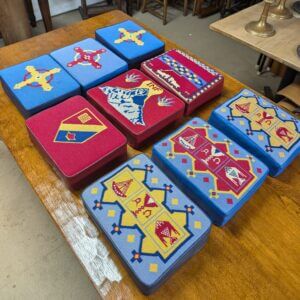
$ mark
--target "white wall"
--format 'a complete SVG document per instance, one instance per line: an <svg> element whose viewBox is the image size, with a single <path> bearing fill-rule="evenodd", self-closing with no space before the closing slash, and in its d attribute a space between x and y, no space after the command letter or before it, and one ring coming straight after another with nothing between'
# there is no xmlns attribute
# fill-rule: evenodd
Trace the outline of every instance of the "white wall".
<svg viewBox="0 0 300 300"><path fill-rule="evenodd" d="M59 14L76 9L81 5L81 1L79 0L49 0L49 4L52 17L53 16ZM39 8L39 6L37 0L32 0L32 2L36 19L39 20L41 19L41 14ZM92 4L98 2L97 0L87 0L87 4Z"/></svg>

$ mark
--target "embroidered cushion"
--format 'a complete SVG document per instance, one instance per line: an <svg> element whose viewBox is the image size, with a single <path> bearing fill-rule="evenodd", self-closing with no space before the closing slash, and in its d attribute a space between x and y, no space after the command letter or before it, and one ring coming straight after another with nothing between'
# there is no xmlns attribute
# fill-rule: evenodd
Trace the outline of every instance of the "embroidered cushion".
<svg viewBox="0 0 300 300"><path fill-rule="evenodd" d="M126 157L126 138L102 115L87 101L82 96L75 96L55 106L41 112L33 116L26 120L26 125L31 138L33 142L57 172L71 188L77 189L80 188L93 179L96 174L103 171L107 164L112 162L117 163L118 159Z"/></svg>
<svg viewBox="0 0 300 300"><path fill-rule="evenodd" d="M114 122L127 137L130 145L134 147L139 147L147 140L162 130L166 126L182 117L184 110L184 103L175 96L160 86L148 77L138 70L133 69L99 86L92 89L87 92L89 100L94 104L109 118Z"/></svg>
<svg viewBox="0 0 300 300"><path fill-rule="evenodd" d="M0 75L3 88L20 111L24 117L28 117L44 109L60 102L72 96L80 93L80 86L59 64L48 55L44 55L33 59L1 70Z"/></svg>
<svg viewBox="0 0 300 300"><path fill-rule="evenodd" d="M142 63L141 70L183 100L186 104L186 114L189 114L206 102L211 100L222 92L224 77L216 71L202 63L180 50L173 49L164 53L163 54Z"/></svg>
<svg viewBox="0 0 300 300"><path fill-rule="evenodd" d="M268 169L262 162L231 140L218 130L199 118L194 118L188 122L175 132L155 145L152 152L152 158L162 170L164 170L192 200L204 210L213 222L217 225L223 225L231 219L248 199L249 199L262 184L268 173Z"/></svg>
<svg viewBox="0 0 300 300"><path fill-rule="evenodd" d="M85 190L82 195L83 202L89 214L110 241L139 287L146 294L152 293L173 273L192 256L204 246L210 232L211 222L197 206L175 186L149 158L142 154L133 158L107 175L99 179Z"/></svg>

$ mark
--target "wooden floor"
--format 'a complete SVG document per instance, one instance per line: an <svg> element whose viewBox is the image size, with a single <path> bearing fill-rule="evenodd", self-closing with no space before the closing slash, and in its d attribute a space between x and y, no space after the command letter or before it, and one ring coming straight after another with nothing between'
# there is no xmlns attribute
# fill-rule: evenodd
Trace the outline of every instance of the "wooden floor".
<svg viewBox="0 0 300 300"><path fill-rule="evenodd" d="M209 241L205 248L188 262L165 284L150 298L158 299L207 299L212 298L225 299L252 298L297 299L300 293L299 270L300 237L299 230L299 209L300 193L299 178L300 162L298 158L285 173L276 179L268 178L260 189L229 224L224 228L213 227ZM118 257L101 232L97 230L85 212L78 193L71 193L42 158L30 141L25 128L24 120L1 88L0 93L0 134L33 188L80 261L101 296L108 299L124 298L129 299L144 298L135 285L122 265ZM48 52L87 37L93 37L95 29L127 19L126 15L117 11L109 13L0 49L0 69ZM195 115L207 119L212 109L245 87L238 81L223 73L225 80L225 86L222 95L215 100L201 108ZM178 48L175 44L161 37L166 43L167 49ZM129 147L129 156L139 153ZM151 147L142 150L147 154L151 154Z"/></svg>

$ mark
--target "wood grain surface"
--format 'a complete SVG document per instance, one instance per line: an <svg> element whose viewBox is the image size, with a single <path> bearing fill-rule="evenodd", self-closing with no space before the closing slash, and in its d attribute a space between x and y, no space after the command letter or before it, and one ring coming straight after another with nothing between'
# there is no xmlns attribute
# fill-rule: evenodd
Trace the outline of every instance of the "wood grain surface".
<svg viewBox="0 0 300 300"><path fill-rule="evenodd" d="M254 36L247 32L244 28L247 23L258 20L263 10L263 2L250 7L223 19L215 22L210 25L210 29L211 29L244 44L257 51L266 55L271 58L292 68L300 72L300 58L297 54L297 48L300 43L300 19L294 18L283 20L276 19L270 16L268 18L268 23L272 24L276 30L276 34L271 37L265 38ZM295 0L287 0L286 5L289 8Z"/></svg>
<svg viewBox="0 0 300 300"><path fill-rule="evenodd" d="M300 291L300 263L299 259L300 249L300 226L299 213L300 191L300 160L298 159L279 177L275 179L269 177L259 190L228 225L223 228L213 227L208 243L202 250L183 266L155 293L149 298L156 299L254 299L299 299ZM47 164L30 141L25 126L23 118L1 88L0 93L0 135L12 154L40 199L78 258L102 298L111 299L140 299L144 298L124 268L119 258L101 232L97 230L85 211L78 193L70 192ZM62 28L0 49L0 69L46 53L84 38L93 37L95 29L130 18L120 11L115 11ZM223 73L225 80L224 90L221 96L199 109L194 115L207 119L212 109L239 91L245 85ZM160 36L166 43L167 49L180 47ZM128 147L128 152L130 157L140 152ZM164 131L154 142L168 132L177 128L173 127ZM141 149L150 156L151 146ZM212 51L221 51L221 49L212 49Z"/></svg>

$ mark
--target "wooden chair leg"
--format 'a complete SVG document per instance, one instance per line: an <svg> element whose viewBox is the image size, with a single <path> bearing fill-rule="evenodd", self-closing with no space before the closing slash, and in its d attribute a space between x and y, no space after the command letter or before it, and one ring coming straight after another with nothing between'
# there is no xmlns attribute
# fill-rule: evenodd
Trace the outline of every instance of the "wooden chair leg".
<svg viewBox="0 0 300 300"><path fill-rule="evenodd" d="M167 14L168 0L164 0L163 7L163 25L166 25L167 23Z"/></svg>
<svg viewBox="0 0 300 300"><path fill-rule="evenodd" d="M31 26L34 27L36 27L37 23L36 25L36 19L34 13L32 2L31 0L25 0L25 4L29 17Z"/></svg>
<svg viewBox="0 0 300 300"><path fill-rule="evenodd" d="M47 32L52 30L53 29L52 25L52 21L51 17L49 4L48 0L38 0L38 2L42 16L43 21L45 28L45 29Z"/></svg>
<svg viewBox="0 0 300 300"><path fill-rule="evenodd" d="M133 5L132 5L133 3L132 2L134 1L130 0L126 0L126 13L130 16L132 16L133 12Z"/></svg>
<svg viewBox="0 0 300 300"><path fill-rule="evenodd" d="M147 0L143 0L142 5L141 12L144 13L146 12L147 8Z"/></svg>
<svg viewBox="0 0 300 300"><path fill-rule="evenodd" d="M122 1L120 0L116 0L116 5L118 9L118 10L122 10Z"/></svg>
<svg viewBox="0 0 300 300"><path fill-rule="evenodd" d="M184 4L183 15L186 16L187 16L188 12L188 0L184 0Z"/></svg>
<svg viewBox="0 0 300 300"><path fill-rule="evenodd" d="M198 0L197 9L197 14L199 18L202 17L202 9L204 0Z"/></svg>
<svg viewBox="0 0 300 300"><path fill-rule="evenodd" d="M193 8L193 12L192 13L194 17L197 13L197 10L198 0L194 0Z"/></svg>

